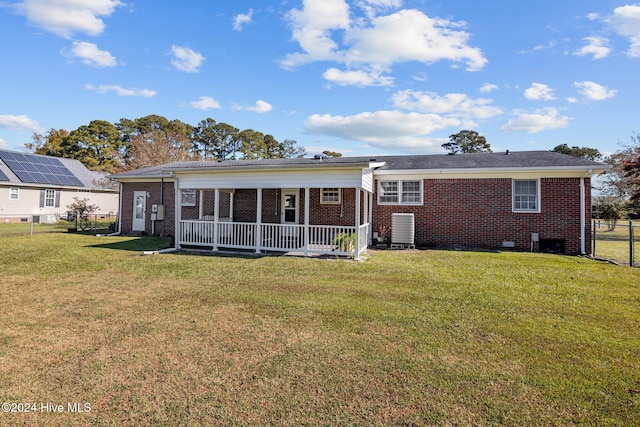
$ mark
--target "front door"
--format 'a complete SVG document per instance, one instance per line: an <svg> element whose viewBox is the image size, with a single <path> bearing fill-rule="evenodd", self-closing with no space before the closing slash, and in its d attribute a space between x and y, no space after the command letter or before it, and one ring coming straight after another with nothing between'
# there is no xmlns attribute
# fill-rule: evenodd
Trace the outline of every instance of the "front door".
<svg viewBox="0 0 640 427"><path fill-rule="evenodd" d="M133 212L132 231L145 231L145 224L146 202L146 192L142 191L134 191L133 208Z"/></svg>
<svg viewBox="0 0 640 427"><path fill-rule="evenodd" d="M281 224L288 225L295 225L299 224L299 189L283 189L282 191L281 208ZM283 231L285 236L296 237L298 236L298 227L290 227L292 228L285 227Z"/></svg>

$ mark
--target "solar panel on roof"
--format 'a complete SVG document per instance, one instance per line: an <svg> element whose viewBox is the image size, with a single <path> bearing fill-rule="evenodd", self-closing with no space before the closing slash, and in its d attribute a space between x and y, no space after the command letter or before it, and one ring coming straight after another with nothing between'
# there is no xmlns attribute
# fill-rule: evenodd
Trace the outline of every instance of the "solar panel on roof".
<svg viewBox="0 0 640 427"><path fill-rule="evenodd" d="M84 187L83 183L58 159L56 158L11 152L0 150L0 157L4 162L21 181L27 183L35 183L61 185L75 186Z"/></svg>
<svg viewBox="0 0 640 427"><path fill-rule="evenodd" d="M0 170L0 181L9 181L9 179L4 172Z"/></svg>

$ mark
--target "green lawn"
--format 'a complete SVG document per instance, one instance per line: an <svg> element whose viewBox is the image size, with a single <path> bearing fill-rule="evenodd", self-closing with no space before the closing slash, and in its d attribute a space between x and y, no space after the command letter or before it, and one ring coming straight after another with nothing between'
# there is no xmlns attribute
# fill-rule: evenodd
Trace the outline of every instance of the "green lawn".
<svg viewBox="0 0 640 427"><path fill-rule="evenodd" d="M539 254L438 251L375 251L364 261L283 257L240 257L173 254L142 256L142 251L160 249L168 241L150 238L101 237L62 233L0 239L0 402L36 403L36 413L0 413L0 425L96 426L259 425L636 425L640 424L640 270L579 258ZM70 413L67 403L86 403L91 412ZM63 405L64 413L45 412L46 404Z"/></svg>

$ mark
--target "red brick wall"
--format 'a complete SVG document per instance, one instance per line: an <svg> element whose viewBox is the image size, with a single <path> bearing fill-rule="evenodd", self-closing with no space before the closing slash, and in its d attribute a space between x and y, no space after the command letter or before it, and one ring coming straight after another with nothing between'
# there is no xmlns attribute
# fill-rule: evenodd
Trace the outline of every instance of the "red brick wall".
<svg viewBox="0 0 640 427"><path fill-rule="evenodd" d="M133 195L135 191L145 191L149 194L146 200L146 215L145 232L151 234L152 225L150 220L151 208L153 204L161 204L161 193L162 183L123 183L121 197L122 206L121 219L122 234L132 234L133 205ZM175 214L174 203L175 195L173 182L164 182L164 195L165 217L164 221L155 221L155 234L173 235L175 231Z"/></svg>
<svg viewBox="0 0 640 427"><path fill-rule="evenodd" d="M531 243L531 233L538 232L540 239L565 239L565 253L570 254L580 254L580 178L553 178L541 180L541 213L512 213L512 179L424 179L424 206L378 205L374 199L373 230L379 230L382 226L391 227L391 214L396 212L415 213L415 244L430 247L462 247L503 249L503 241L515 241L515 250L529 251ZM586 203L587 244L590 238L590 202ZM590 200L590 180L585 178L586 201ZM587 252L591 245L586 244Z"/></svg>
<svg viewBox="0 0 640 427"><path fill-rule="evenodd" d="M462 247L503 249L502 241L514 241L516 250L530 251L531 232L538 232L541 239L565 239L565 253L570 254L580 254L580 178L559 178L541 179L541 213L512 213L512 179L424 179L424 202L422 206L378 205L374 195L373 220L373 230L377 232L382 226L391 227L391 214L397 212L414 213L416 224L416 245L431 247ZM354 225L355 207L355 189L342 189L342 205L320 204L320 188L310 189L310 224ZM160 183L124 183L122 195L122 233L131 233L134 191L148 191L146 232L151 233L151 222L149 218L152 204L160 204ZM234 198L234 220L240 222L256 222L256 189L237 189ZM262 219L264 223L280 223L281 189L264 189L263 194ZM164 183L165 220L156 222L156 234L174 234L174 192L173 183ZM590 220L591 205L590 180L585 178L586 204L586 251L590 252L591 227ZM197 204L193 207L184 207L181 214L184 219L198 218L200 198L197 191ZM204 215L213 214L214 191L204 191ZM304 222L304 189L300 189L300 223ZM227 213L229 200L228 194L221 193L221 209ZM361 212L364 216L364 196L361 200Z"/></svg>

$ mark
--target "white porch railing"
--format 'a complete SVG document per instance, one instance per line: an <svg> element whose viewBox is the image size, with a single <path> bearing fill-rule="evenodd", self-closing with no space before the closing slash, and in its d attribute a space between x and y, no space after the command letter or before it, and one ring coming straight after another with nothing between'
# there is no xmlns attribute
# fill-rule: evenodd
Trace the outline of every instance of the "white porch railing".
<svg viewBox="0 0 640 427"><path fill-rule="evenodd" d="M358 227L348 226L281 224L265 224L230 222L218 222L199 220L180 220L179 245L211 247L215 250L221 248L251 249L257 252L264 251L296 251L304 255L313 254L326 254L357 257L366 250L369 240L370 224L364 224ZM357 240L358 253L355 254Z"/></svg>

